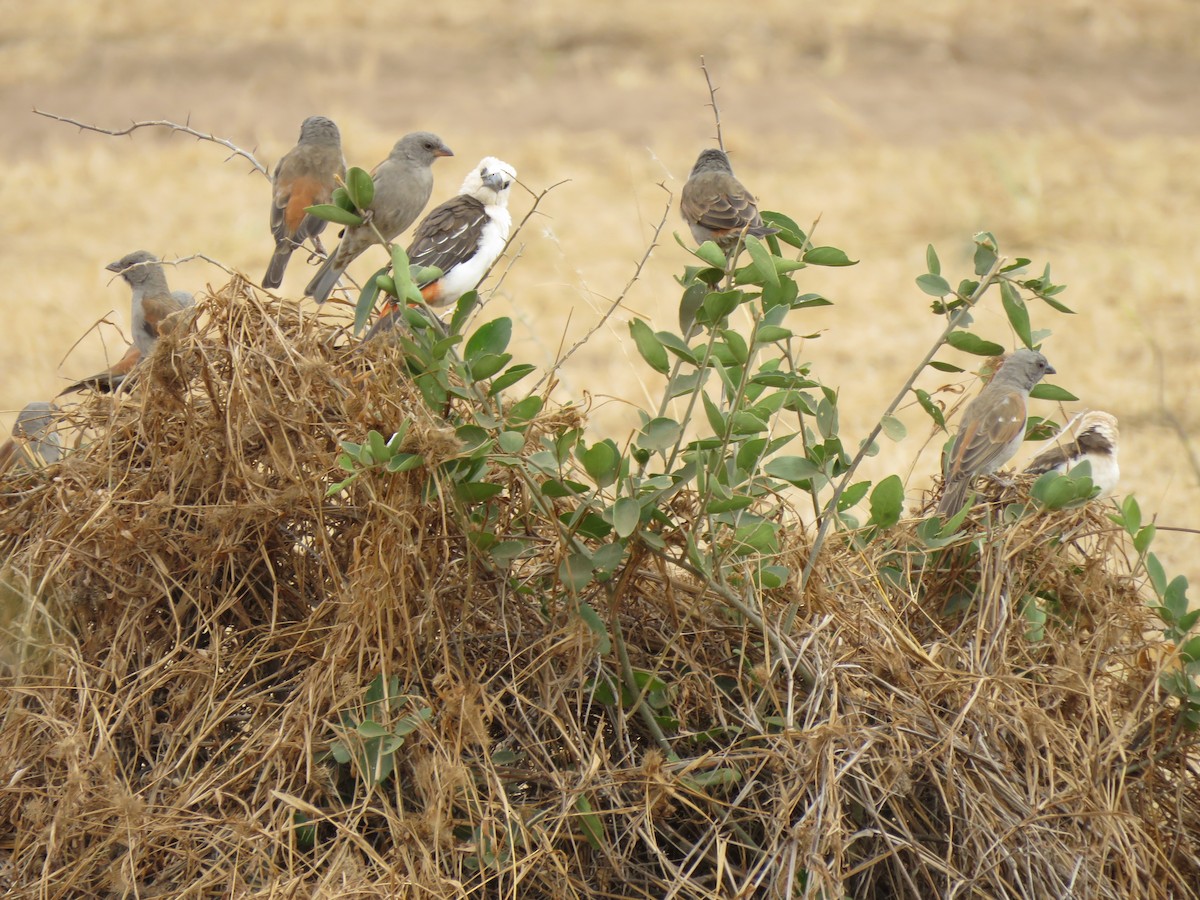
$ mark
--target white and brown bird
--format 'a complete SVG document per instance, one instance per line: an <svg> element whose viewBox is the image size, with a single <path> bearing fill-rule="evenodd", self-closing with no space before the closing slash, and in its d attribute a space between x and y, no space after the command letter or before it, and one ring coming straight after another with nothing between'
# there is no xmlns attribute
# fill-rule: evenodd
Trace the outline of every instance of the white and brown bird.
<svg viewBox="0 0 1200 900"><path fill-rule="evenodd" d="M1053 438L1050 446L1034 457L1024 469L1027 474L1041 475L1052 470L1066 474L1085 461L1090 465L1092 482L1099 488L1099 498L1111 494L1119 481L1118 447L1119 435L1117 419L1111 414L1101 411L1087 411L1076 416Z"/></svg>
<svg viewBox="0 0 1200 900"><path fill-rule="evenodd" d="M315 239L326 228L327 222L306 213L306 207L329 203L339 177L344 178L346 170L338 127L332 120L321 116L310 116L302 122L298 144L278 161L272 177L272 200L270 212L270 227L276 243L275 249L262 283L264 288L275 288L280 285L292 253L308 239Z"/></svg>
<svg viewBox="0 0 1200 900"><path fill-rule="evenodd" d="M58 420L59 408L51 402L37 401L28 404L20 411L11 432L11 438L0 445L0 473L6 472L19 462L27 468L32 468L39 464L49 464L57 461L62 455L61 441L55 430Z"/></svg>
<svg viewBox="0 0 1200 900"><path fill-rule="evenodd" d="M966 408L961 425L949 452L945 472L944 490L937 508L937 515L948 516L959 511L975 478L980 475L993 473L1013 457L1024 439L1029 392L1044 376L1056 373L1042 353L1023 348L1014 352L1005 359L991 380Z"/></svg>
<svg viewBox="0 0 1200 900"><path fill-rule="evenodd" d="M727 155L719 149L705 149L700 154L681 193L680 208L682 216L688 224L697 243L713 240L726 253L748 234L760 237L779 232L778 228L765 225L758 210L755 198L734 176Z"/></svg>
<svg viewBox="0 0 1200 900"><path fill-rule="evenodd" d="M369 221L345 228L340 243L306 287L305 294L320 303L327 300L338 280L352 262L369 247L383 240L390 241L410 226L424 209L432 192L433 178L431 167L436 158L454 155L438 136L427 132L417 132L406 135L395 144L388 157L373 169L374 195L367 209Z"/></svg>
<svg viewBox="0 0 1200 900"><path fill-rule="evenodd" d="M170 290L161 264L155 256L143 250L133 252L106 266L107 270L118 274L131 286L131 328L133 343L122 358L106 370L78 381L61 391L60 395L90 387L106 392L114 390L129 374L139 362L153 351L165 321L170 315L193 305L193 296L185 292Z"/></svg>
<svg viewBox="0 0 1200 900"><path fill-rule="evenodd" d="M466 176L459 194L435 208L419 224L407 252L411 265L439 268L443 274L433 280L417 284L426 303L435 307L448 306L476 287L499 256L507 241L512 221L507 202L517 172L512 166L494 157L486 157ZM394 302L389 304L367 334L366 340L391 328L402 313Z"/></svg>

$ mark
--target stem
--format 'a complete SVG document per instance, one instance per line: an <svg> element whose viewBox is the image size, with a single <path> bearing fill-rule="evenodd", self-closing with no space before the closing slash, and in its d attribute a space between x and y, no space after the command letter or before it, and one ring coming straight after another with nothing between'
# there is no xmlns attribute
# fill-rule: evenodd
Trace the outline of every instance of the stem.
<svg viewBox="0 0 1200 900"><path fill-rule="evenodd" d="M1006 261L1004 257L998 257L966 302L950 319L946 327L881 416L853 459L827 504L799 581L798 597L802 598L834 518L833 513L840 498L849 484L852 477L883 428L883 420L892 414L909 393L917 379L945 343L948 335L959 327L991 284L995 282ZM800 600L796 599L789 606L782 624L784 632L790 632Z"/></svg>

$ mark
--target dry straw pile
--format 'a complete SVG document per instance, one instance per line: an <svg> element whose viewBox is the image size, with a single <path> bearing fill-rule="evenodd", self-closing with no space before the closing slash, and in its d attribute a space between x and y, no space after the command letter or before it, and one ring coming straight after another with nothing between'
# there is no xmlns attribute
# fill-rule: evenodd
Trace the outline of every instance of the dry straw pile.
<svg viewBox="0 0 1200 900"><path fill-rule="evenodd" d="M653 556L636 554L604 591L593 585L585 599L620 629L644 693L626 697L602 674L617 668L557 577L563 551L556 527L539 519L518 479L490 500L500 532L519 519L533 551L507 567L472 549L457 503L431 473L459 449L446 420L427 410L392 346L355 351L343 332L235 282L202 302L192 325L166 337L129 393L89 397L70 413L79 448L48 468L9 475L0 487L4 566L0 672L0 882L8 896L612 897L1190 897L1200 882L1200 796L1188 742L1157 682L1168 667L1135 584L1131 551L1096 506L993 527L983 551L982 587L969 610L943 614L961 579L954 546L932 568L910 553L837 541L827 548L806 597L785 588L761 595L753 617L770 624L796 611L789 634L755 624L709 587ZM373 470L331 499L339 442L392 431L411 418L404 449L424 454L426 466L395 475ZM1030 640L1012 602L1034 584L1059 600L1041 640ZM528 444L573 424L571 410L551 409L531 425ZM793 572L805 561L803 530L794 526ZM664 752L637 702L671 742ZM672 498L675 517L688 516L687 493Z"/></svg>

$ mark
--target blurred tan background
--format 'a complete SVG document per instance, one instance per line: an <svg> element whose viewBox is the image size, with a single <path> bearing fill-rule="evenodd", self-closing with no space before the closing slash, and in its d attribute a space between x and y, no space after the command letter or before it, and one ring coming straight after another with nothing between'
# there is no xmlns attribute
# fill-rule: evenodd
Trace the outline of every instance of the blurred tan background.
<svg viewBox="0 0 1200 900"><path fill-rule="evenodd" d="M0 0L0 204L6 223L0 263L6 276L0 402L6 428L17 409L120 357L128 330L128 291L103 265L140 247L172 259L203 253L259 280L270 254L267 181L216 145L148 129L120 139L86 132L33 115L34 107L114 129L148 118L185 121L252 151L269 169L294 142L303 117L320 112L339 122L348 162L370 168L407 130L432 129L457 152L435 166L434 204L455 193L468 167L489 153L509 160L535 192L558 182L518 240L519 256L486 311L514 315L517 359L546 365L593 327L632 275L671 194L676 196L700 148L714 145L715 130L699 59L703 53L717 87L725 140L737 172L768 208L785 212L861 262L851 269L801 272L801 289L825 292L836 306L794 315L797 332L823 334L803 347L820 378L842 389L842 428L853 448L942 328L912 280L924 271L925 244L935 244L952 283L970 272L971 234L990 229L1007 254L1049 263L1076 317L1034 306L1035 326L1055 331L1045 346L1063 385L1082 399L1057 415L1086 405L1112 411L1121 419L1123 485L1166 525L1196 528L1200 475L1191 441L1199 433L1195 227L1200 213L1200 4L1185 0L1036 3L761 0L753 5L692 0L582 2L335 4L305 0L179 4L141 0L67 0L43 5ZM635 314L673 328L679 291L672 277L690 260L671 235L684 229L673 201L660 245L608 325L560 370L560 399L591 397L593 430L621 441L661 382L636 358L625 324ZM907 410L910 436L867 463L867 478L899 470L915 493L938 465L924 415ZM1156 544L1171 573L1200 576L1196 536L1178 532ZM194 260L168 272L173 287L196 291L225 283L224 271ZM979 314L979 331L1013 347L997 298ZM281 293L297 296L311 272L296 254ZM512 205L519 220L532 196L516 191ZM919 384L932 391L947 382L929 374ZM369 273L381 260L371 258L351 270Z"/></svg>

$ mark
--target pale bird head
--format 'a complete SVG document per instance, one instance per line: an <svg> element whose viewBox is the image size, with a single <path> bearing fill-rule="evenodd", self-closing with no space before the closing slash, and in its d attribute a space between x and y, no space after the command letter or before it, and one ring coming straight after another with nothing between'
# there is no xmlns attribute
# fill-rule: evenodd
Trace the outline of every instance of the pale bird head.
<svg viewBox="0 0 1200 900"><path fill-rule="evenodd" d="M506 205L510 190L516 178L516 171L514 167L494 157L486 157L467 175L460 193L472 196L486 205Z"/></svg>

